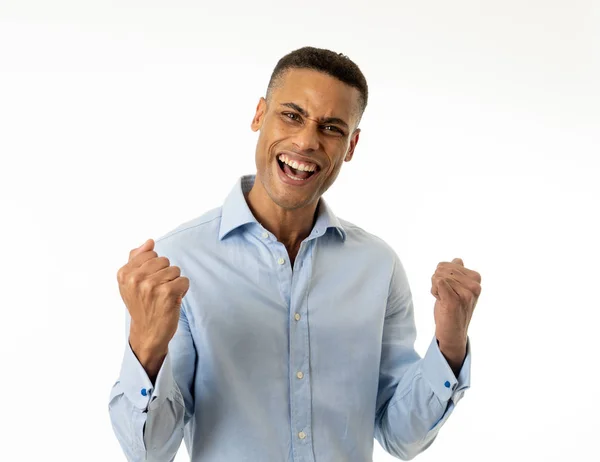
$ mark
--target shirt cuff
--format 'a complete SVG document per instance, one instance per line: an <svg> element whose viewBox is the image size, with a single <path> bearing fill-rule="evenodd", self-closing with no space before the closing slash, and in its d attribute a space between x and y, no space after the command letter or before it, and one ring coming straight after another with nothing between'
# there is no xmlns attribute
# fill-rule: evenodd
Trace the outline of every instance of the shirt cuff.
<svg viewBox="0 0 600 462"><path fill-rule="evenodd" d="M170 393L174 382L171 365L170 354L168 352L161 366L154 387L145 370L135 355L127 338L120 374L120 381L124 391L125 396L133 403L134 407L145 412L148 410L148 406L152 403L152 407L158 406Z"/></svg>
<svg viewBox="0 0 600 462"><path fill-rule="evenodd" d="M471 353L470 340L467 336L467 353L458 376L456 377L446 359L441 352L435 336L435 334L422 361L422 375L427 380L435 394L442 402L446 402L451 399L456 405L463 396L466 389L470 388L471 358Z"/></svg>

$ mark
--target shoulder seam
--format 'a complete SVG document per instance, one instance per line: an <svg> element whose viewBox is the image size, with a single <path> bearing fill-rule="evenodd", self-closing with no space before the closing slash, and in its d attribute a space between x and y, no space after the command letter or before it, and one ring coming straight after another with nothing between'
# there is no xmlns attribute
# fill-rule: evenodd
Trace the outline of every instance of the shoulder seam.
<svg viewBox="0 0 600 462"><path fill-rule="evenodd" d="M201 222L202 223L197 223L186 227L181 229L174 229L155 241L155 243L161 242L162 241L181 232L210 223L211 222L222 217L222 213L219 213L219 215Z"/></svg>

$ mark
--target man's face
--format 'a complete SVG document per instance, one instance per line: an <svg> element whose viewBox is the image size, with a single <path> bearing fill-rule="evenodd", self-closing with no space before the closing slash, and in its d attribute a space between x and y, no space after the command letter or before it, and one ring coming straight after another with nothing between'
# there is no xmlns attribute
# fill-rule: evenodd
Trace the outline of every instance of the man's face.
<svg viewBox="0 0 600 462"><path fill-rule="evenodd" d="M312 204L334 183L344 161L350 161L359 137L360 129L355 128L358 121L358 111L359 91L329 75L309 69L290 69L283 77L282 84L273 90L268 108L264 98L260 99L251 127L253 131L260 130L256 151L257 178L273 202L285 209L292 210Z"/></svg>

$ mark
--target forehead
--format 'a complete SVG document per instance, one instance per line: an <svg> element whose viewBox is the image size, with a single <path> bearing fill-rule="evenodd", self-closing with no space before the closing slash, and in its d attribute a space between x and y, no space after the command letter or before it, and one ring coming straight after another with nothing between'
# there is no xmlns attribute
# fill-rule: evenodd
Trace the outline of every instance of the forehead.
<svg viewBox="0 0 600 462"><path fill-rule="evenodd" d="M273 90L272 98L276 105L282 103L293 102L307 110L311 117L339 117L349 122L358 106L359 90L325 73L309 69L294 69L287 70L280 80L280 85Z"/></svg>

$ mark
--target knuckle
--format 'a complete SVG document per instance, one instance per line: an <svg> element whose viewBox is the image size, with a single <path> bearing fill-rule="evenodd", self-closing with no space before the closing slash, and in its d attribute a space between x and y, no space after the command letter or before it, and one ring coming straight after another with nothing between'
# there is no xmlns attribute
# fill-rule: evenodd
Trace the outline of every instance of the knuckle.
<svg viewBox="0 0 600 462"><path fill-rule="evenodd" d="M140 273L135 271L131 273L129 273L126 277L126 281L125 281L127 286L136 286L140 283L141 277Z"/></svg>
<svg viewBox="0 0 600 462"><path fill-rule="evenodd" d="M154 286L151 280L146 278L141 280L138 285L140 291L148 293L153 291L154 287Z"/></svg>
<svg viewBox="0 0 600 462"><path fill-rule="evenodd" d="M117 272L117 280L119 284L123 284L124 282L124 267L121 267Z"/></svg>
<svg viewBox="0 0 600 462"><path fill-rule="evenodd" d="M161 295L166 296L171 296L174 292L173 281L169 281L168 283L162 284L158 287L158 291L160 291Z"/></svg>
<svg viewBox="0 0 600 462"><path fill-rule="evenodd" d="M138 286L141 291L148 291L150 288L150 280L148 279L141 279L143 280L139 281Z"/></svg>
<svg viewBox="0 0 600 462"><path fill-rule="evenodd" d="M170 265L170 260L165 256L160 256L162 257L157 257L160 262L165 265L168 266Z"/></svg>

